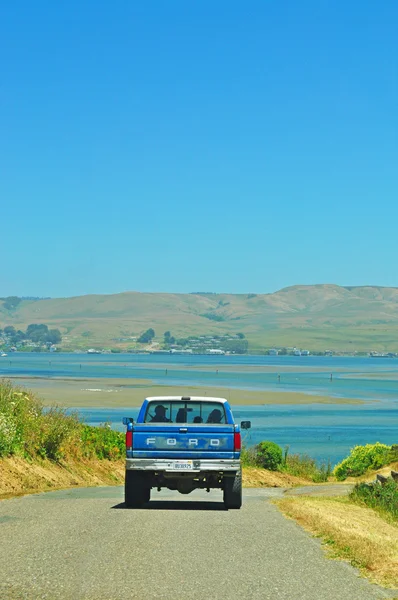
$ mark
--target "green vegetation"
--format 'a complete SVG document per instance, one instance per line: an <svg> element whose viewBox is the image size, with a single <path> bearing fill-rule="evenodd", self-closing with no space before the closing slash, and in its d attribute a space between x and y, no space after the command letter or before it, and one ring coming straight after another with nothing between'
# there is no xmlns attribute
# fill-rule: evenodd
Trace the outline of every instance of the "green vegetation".
<svg viewBox="0 0 398 600"><path fill-rule="evenodd" d="M225 317L222 315L210 312L206 313L199 315L210 320L217 321L215 322L220 322L225 321Z"/></svg>
<svg viewBox="0 0 398 600"><path fill-rule="evenodd" d="M289 455L286 447L285 452L285 457L282 469L286 473L307 479L316 483L327 482L332 473L332 467L330 462L317 464L317 461L306 454L295 454Z"/></svg>
<svg viewBox="0 0 398 600"><path fill-rule="evenodd" d="M242 447L242 462L244 466L251 467L258 467L291 475L318 483L327 481L332 474L332 470L330 462L326 464L322 463L318 465L317 461L305 454L297 454L289 455L289 446L286 446L283 452L281 447L275 443L270 441L263 441L253 448Z"/></svg>
<svg viewBox="0 0 398 600"><path fill-rule="evenodd" d="M15 296L11 296L4 299L3 306L6 310L12 310L16 308L19 304L21 302L21 298Z"/></svg>
<svg viewBox="0 0 398 600"><path fill-rule="evenodd" d="M45 409L40 401L30 391L14 386L8 381L2 380L0 384L0 458L11 456L18 456L29 459L39 458L47 458L57 462L70 457L78 458L83 457L115 460L121 458L124 452L124 438L123 434L111 430L108 425L93 427L84 424L79 421L76 414L67 414L65 409L54 406L49 409Z"/></svg>
<svg viewBox="0 0 398 600"><path fill-rule="evenodd" d="M27 327L26 333L26 338L34 342L39 343L46 344L44 343L56 344L61 342L62 338L59 330L55 329L49 330L47 325L43 324L32 324Z"/></svg>
<svg viewBox="0 0 398 600"><path fill-rule="evenodd" d="M255 448L256 456L256 460L257 464L263 468L270 470L275 471L281 466L283 457L282 450L279 445L271 441L263 441L258 444Z"/></svg>
<svg viewBox="0 0 398 600"><path fill-rule="evenodd" d="M153 328L149 328L139 337L137 341L142 344L146 344L151 342L155 336L155 332Z"/></svg>
<svg viewBox="0 0 398 600"><path fill-rule="evenodd" d="M365 483L360 483L356 485L350 496L352 500L359 504L365 505L376 510L385 515L389 515L396 521L398 521L398 485L394 480L390 480L382 485L378 482L369 484Z"/></svg>
<svg viewBox="0 0 398 600"><path fill-rule="evenodd" d="M164 344L167 345L174 345L175 343L175 338L172 336L171 335L170 331L166 331L164 334Z"/></svg>
<svg viewBox="0 0 398 600"><path fill-rule="evenodd" d="M65 453L69 451L78 440L80 424L75 415L68 416L63 408L54 407L45 411L40 401L29 392L14 386L9 382L3 380L0 384L0 457L15 455L27 458L33 458L37 456L54 460L59 460Z"/></svg>
<svg viewBox="0 0 398 600"><path fill-rule="evenodd" d="M249 345L248 340L244 339L239 339L235 340L226 340L223 345L223 348L228 351L232 353L239 354L247 354L248 352Z"/></svg>
<svg viewBox="0 0 398 600"><path fill-rule="evenodd" d="M333 472L337 480L341 481L350 476L359 476L365 473L369 470L376 470L390 463L394 458L394 450L392 446L379 443L362 446L357 446L352 449L350 455L335 467Z"/></svg>
<svg viewBox="0 0 398 600"><path fill-rule="evenodd" d="M16 330L14 326L6 326L2 332L0 329L0 346L15 346L19 349L24 347L31 342L36 345L48 345L59 344L62 340L61 332L57 329L53 329L49 330L48 326L44 324L29 324L25 332L21 330Z"/></svg>
<svg viewBox="0 0 398 600"><path fill-rule="evenodd" d="M125 455L125 437L122 433L112 430L109 424L106 423L99 427L94 427L86 425L82 425L81 430L81 434L82 452L84 456L102 459L115 460L119 459Z"/></svg>

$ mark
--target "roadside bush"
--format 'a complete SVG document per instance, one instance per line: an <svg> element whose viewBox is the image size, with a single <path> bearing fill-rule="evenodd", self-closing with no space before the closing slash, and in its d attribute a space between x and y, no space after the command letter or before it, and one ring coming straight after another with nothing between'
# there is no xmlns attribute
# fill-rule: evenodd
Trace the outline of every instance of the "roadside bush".
<svg viewBox="0 0 398 600"><path fill-rule="evenodd" d="M58 461L73 453L77 443L78 443L81 425L76 415L67 415L64 409L57 407L53 407L43 413L38 421L38 426L36 430L35 447L36 454L43 458L47 458L51 460Z"/></svg>
<svg viewBox="0 0 398 600"><path fill-rule="evenodd" d="M108 424L100 427L91 427L80 422L76 414L67 414L65 409L58 407L44 408L40 401L29 391L13 385L9 381L3 380L0 383L0 458L15 455L31 458L39 457L59 461L70 456L77 458L83 456L114 460L121 458L124 454L124 434L111 430Z"/></svg>
<svg viewBox="0 0 398 600"><path fill-rule="evenodd" d="M257 465L269 470L277 471L282 462L282 448L277 444L271 441L263 441L258 444L255 448L256 456L256 461Z"/></svg>
<svg viewBox="0 0 398 600"><path fill-rule="evenodd" d="M82 454L89 458L93 458L115 460L122 458L125 454L125 438L124 434L111 429L110 424L106 423L97 427L86 425L82 425L81 430Z"/></svg>
<svg viewBox="0 0 398 600"><path fill-rule="evenodd" d="M376 483L369 484L363 483L356 484L355 488L350 495L351 499L358 503L363 504L369 507L391 515L393 519L398 520L398 484L392 480L383 485Z"/></svg>
<svg viewBox="0 0 398 600"><path fill-rule="evenodd" d="M357 446L352 449L350 455L346 458L334 468L334 474L337 480L344 480L349 476L359 476L365 473L370 469L378 469L391 462L392 456L391 447L378 442L375 444L370 444L363 446Z"/></svg>
<svg viewBox="0 0 398 600"><path fill-rule="evenodd" d="M42 414L42 409L38 400L30 393L22 388L12 385L10 381L2 380L0 383L0 457L4 456L17 454L24 455L27 450L26 443L36 426L38 421Z"/></svg>
<svg viewBox="0 0 398 600"><path fill-rule="evenodd" d="M0 456L4 456L13 453L14 446L15 442L16 432L16 426L12 419L7 415L0 413Z"/></svg>

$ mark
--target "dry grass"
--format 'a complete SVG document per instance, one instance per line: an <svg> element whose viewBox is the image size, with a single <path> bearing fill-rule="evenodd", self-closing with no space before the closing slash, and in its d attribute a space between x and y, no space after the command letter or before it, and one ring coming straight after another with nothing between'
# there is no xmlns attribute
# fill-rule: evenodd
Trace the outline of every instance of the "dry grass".
<svg viewBox="0 0 398 600"><path fill-rule="evenodd" d="M114 461L92 459L88 460L74 460L70 459L59 464L46 459L36 459L32 462L19 457L12 457L0 459L0 498L8 498L20 495L76 487L83 487L105 485L121 485L124 480L124 460Z"/></svg>
<svg viewBox="0 0 398 600"><path fill-rule="evenodd" d="M371 482L376 479L376 474L380 474L387 477L391 474L391 470L398 471L398 460L377 470L370 471L360 476L356 477L348 477L345 480L346 483L352 483Z"/></svg>
<svg viewBox="0 0 398 600"><path fill-rule="evenodd" d="M243 486L246 487L256 488L263 487L275 487L288 488L299 485L308 485L310 482L306 479L285 473L276 471L270 471L265 469L252 467L243 467Z"/></svg>
<svg viewBox="0 0 398 600"><path fill-rule="evenodd" d="M302 496L300 497L287 497L276 502L283 513L294 519L307 530L323 539L329 550L332 557L348 560L373 582L393 588L398 590L398 525L382 519L374 510L353 504L348 498L325 498Z"/></svg>

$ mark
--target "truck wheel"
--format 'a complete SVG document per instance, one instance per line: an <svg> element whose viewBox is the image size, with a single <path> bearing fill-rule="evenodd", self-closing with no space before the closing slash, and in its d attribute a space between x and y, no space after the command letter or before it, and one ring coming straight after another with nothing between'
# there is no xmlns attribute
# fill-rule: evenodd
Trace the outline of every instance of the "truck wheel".
<svg viewBox="0 0 398 600"><path fill-rule="evenodd" d="M145 487L144 490L144 503L146 503L150 501L151 492L151 488L147 487Z"/></svg>
<svg viewBox="0 0 398 600"><path fill-rule="evenodd" d="M223 496L224 504L227 509L240 509L242 505L242 471L237 471L234 477L225 477L224 481Z"/></svg>
<svg viewBox="0 0 398 600"><path fill-rule="evenodd" d="M138 508L147 502L149 502L150 496L150 488L146 484L144 475L138 471L126 470L125 477L125 506L132 508Z"/></svg>

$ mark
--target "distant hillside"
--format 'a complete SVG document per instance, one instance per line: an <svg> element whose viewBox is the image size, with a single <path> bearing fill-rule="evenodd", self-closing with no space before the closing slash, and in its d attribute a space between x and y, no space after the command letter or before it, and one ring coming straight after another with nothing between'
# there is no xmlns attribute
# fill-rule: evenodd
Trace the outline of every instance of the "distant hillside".
<svg viewBox="0 0 398 600"><path fill-rule="evenodd" d="M323 285L303 286L299 285L286 288L271 294L214 294L208 293L178 294L129 292L111 295L91 295L68 298L24 300L9 310L0 301L0 327L11 325L24 330L31 323L45 323L51 328L59 328L63 335L65 348L110 347L127 348L133 346L130 336L138 336L149 327L153 327L160 342L167 330L177 337L196 335L244 332L249 341L251 350L273 347L294 346L314 350L398 351L398 288L367 287L342 287L335 285Z"/></svg>

